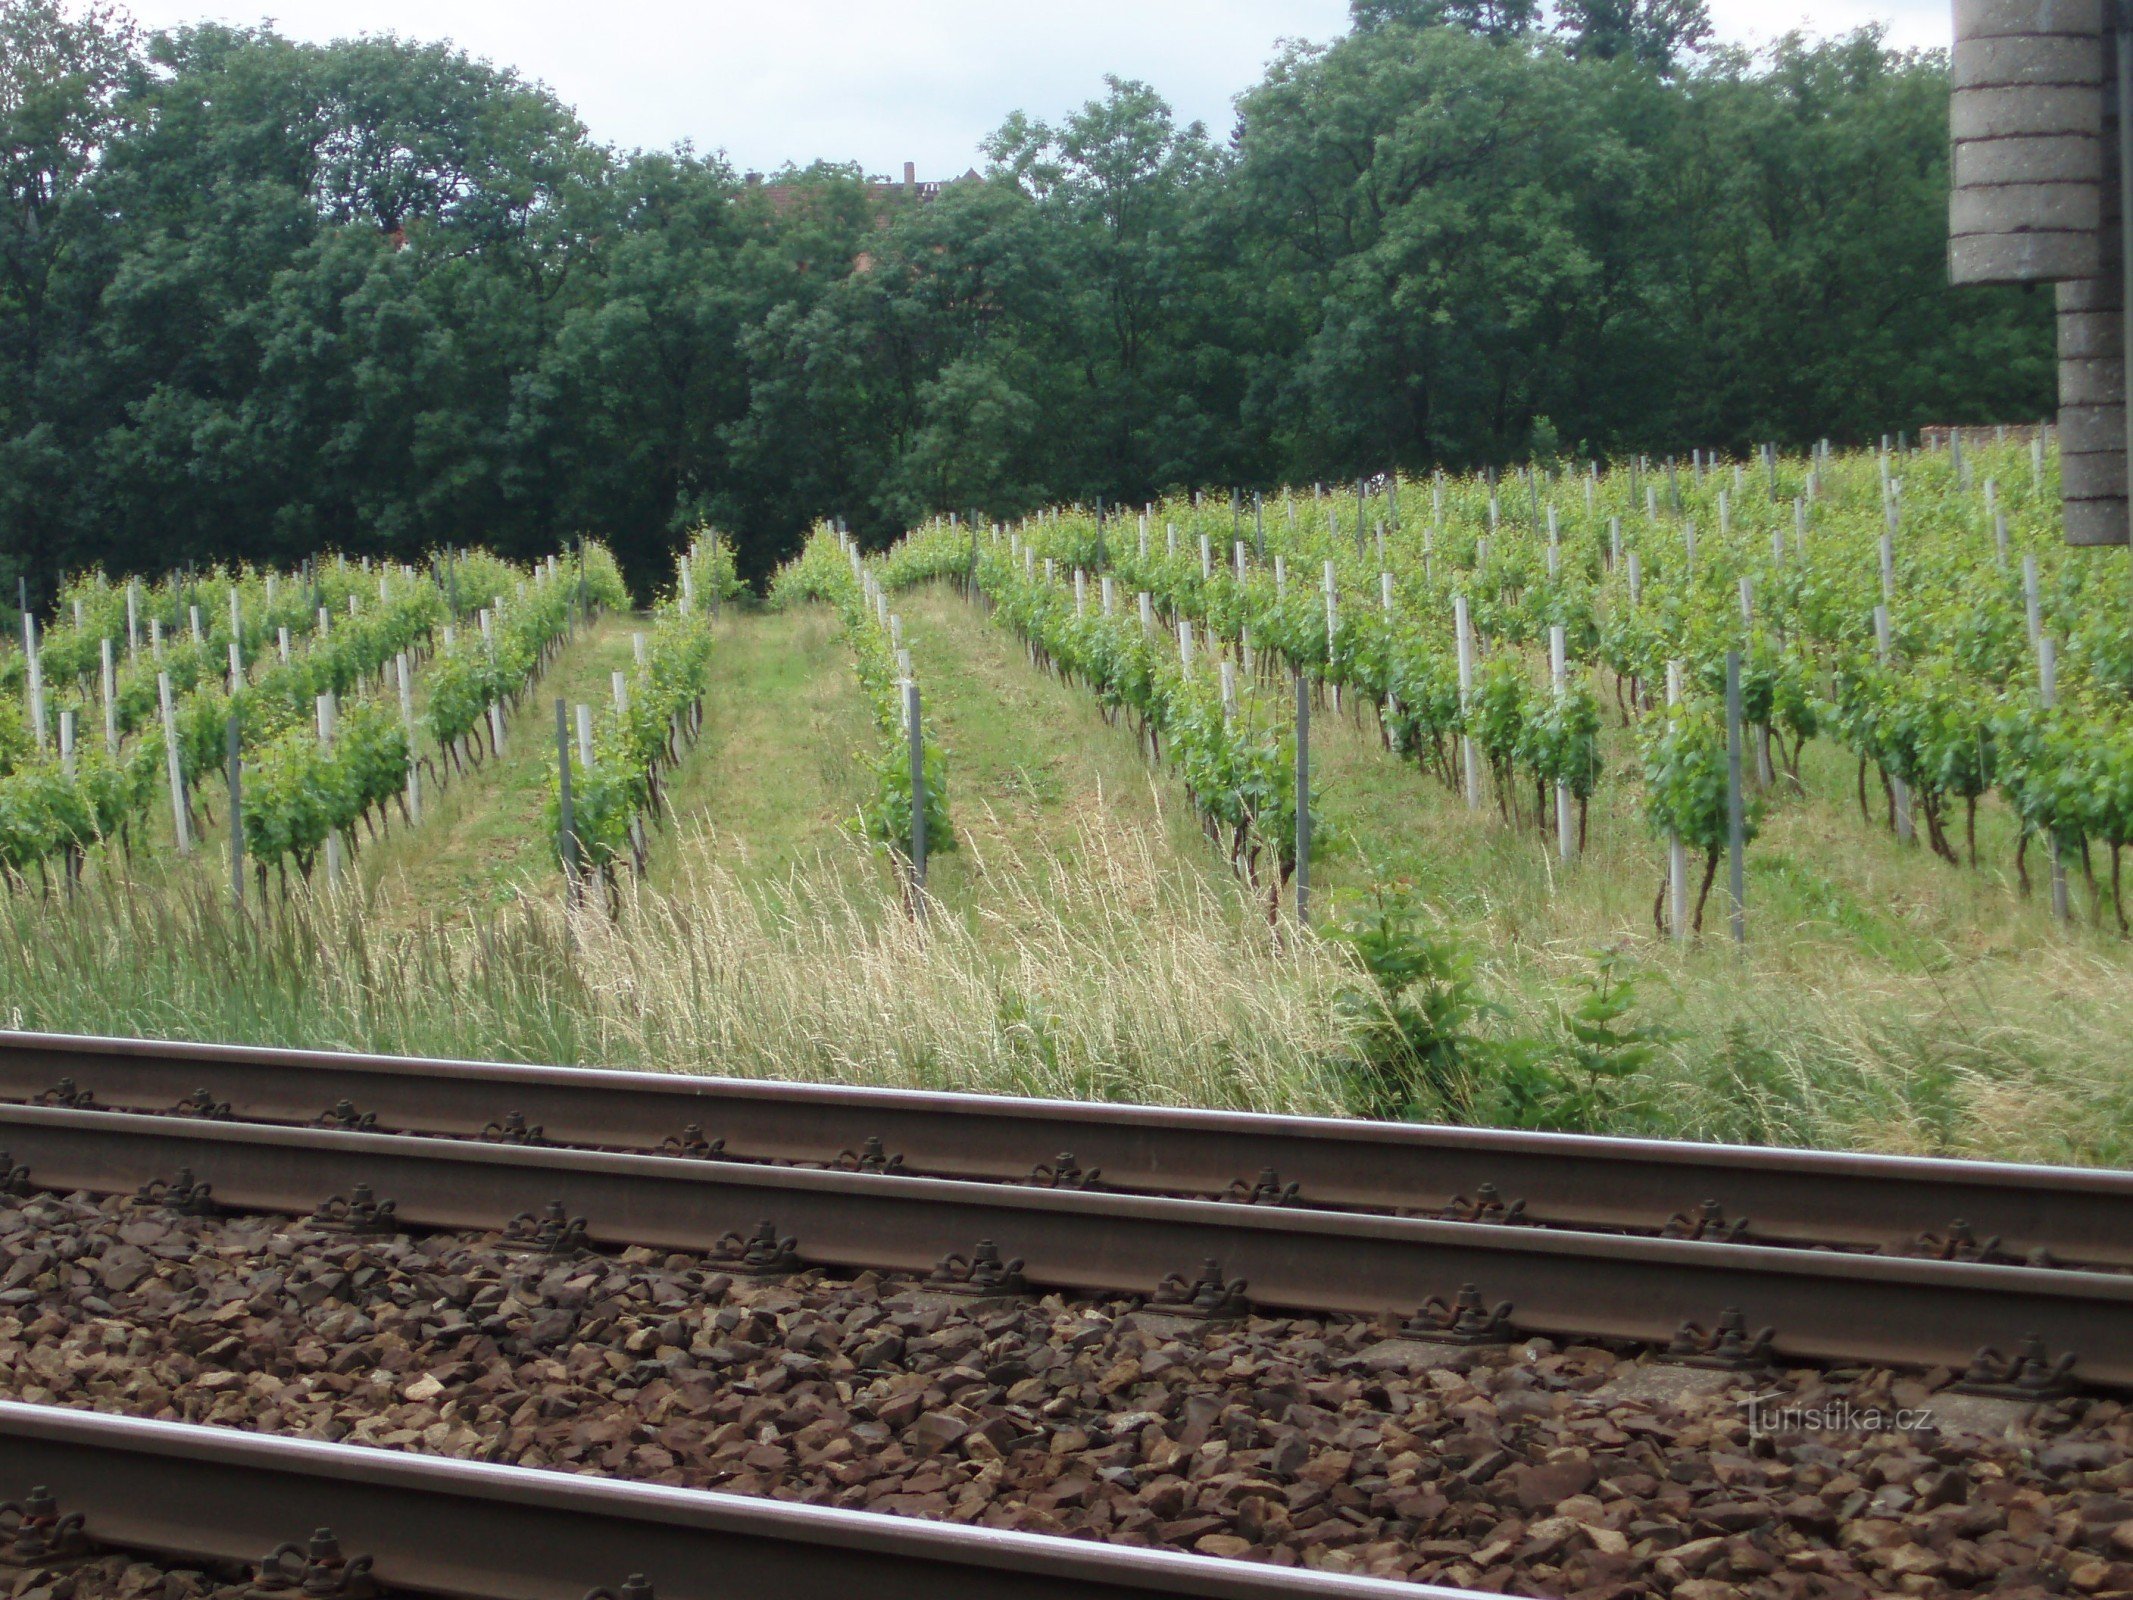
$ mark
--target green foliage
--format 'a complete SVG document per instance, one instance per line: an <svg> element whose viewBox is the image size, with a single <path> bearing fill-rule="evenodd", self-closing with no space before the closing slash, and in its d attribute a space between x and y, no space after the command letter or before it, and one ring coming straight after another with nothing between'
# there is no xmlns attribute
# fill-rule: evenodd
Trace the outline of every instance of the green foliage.
<svg viewBox="0 0 2133 1600"><path fill-rule="evenodd" d="M771 583L772 604L786 606L808 602L827 603L836 609L857 677L871 709L879 735L877 747L863 758L875 777L874 788L860 806L860 827L867 837L908 857L912 845L913 795L908 726L899 670L888 633L868 600L856 546L847 547L837 531L824 525L816 527L799 557L779 570ZM949 808L947 763L944 753L929 740L922 743L919 768L924 787L925 848L929 856L951 852L958 846ZM923 562L940 557L938 552L917 561L906 555L896 574L905 583L935 574Z"/></svg>
<svg viewBox="0 0 2133 1600"><path fill-rule="evenodd" d="M851 169L821 165L751 186L718 157L601 147L546 89L446 45L371 37L302 44L267 27L193 26L144 37L109 8L11 0L0 67L7 149L0 237L0 578L25 573L42 608L59 571L101 563L115 574L226 560L284 564L321 547L415 559L477 531L501 550L545 549L564 528L607 542L640 594L668 579L675 546L705 520L739 530L738 576L764 578L822 517L847 516L870 546L940 510L1008 518L1050 501L1139 503L1170 485L1351 479L1359 471L1547 459L1550 435L1614 455L1781 437L1864 436L1938 417L2035 417L2051 396L2050 307L2023 291L1945 288L1946 59L1885 48L1875 34L1701 55L1697 0L1579 0L1556 9L1557 45L1532 0L1356 0L1347 36L1285 48L1241 97L1237 136L1181 120L1146 84L1118 80L1052 125L1011 117L989 141L982 175L922 201Z"/></svg>
<svg viewBox="0 0 2133 1600"><path fill-rule="evenodd" d="M699 528L677 562L675 584L655 611L642 665L625 678L626 707L607 707L595 721L593 761L589 769L575 747L569 757L572 794L571 831L582 869L610 875L619 863L645 864L637 846L639 817L657 816L665 809L660 779L692 737L709 676L712 642L708 606L739 591L730 549L721 535ZM547 799L546 830L563 857L560 773L550 773ZM688 572L691 587L685 592L681 572Z"/></svg>
<svg viewBox="0 0 2133 1600"><path fill-rule="evenodd" d="M1590 1132L1611 1125L1629 1079L1650 1066L1665 1035L1662 1030L1630 1020L1635 1002L1635 979L1620 951L1596 954L1577 1003L1557 1010L1561 1039L1552 1042L1514 1041L1503 1051L1501 1073L1491 1087L1488 1121L1496 1125L1555 1131Z"/></svg>
<svg viewBox="0 0 2133 1600"><path fill-rule="evenodd" d="M1641 736L1645 816L1654 834L1679 836L1689 849L1713 855L1727 847L1729 833L1728 744L1723 705L1697 698L1652 715ZM1765 803L1759 795L1744 797L1743 841L1752 841L1759 832Z"/></svg>
<svg viewBox="0 0 2133 1600"><path fill-rule="evenodd" d="M1352 951L1369 983L1346 990L1339 999L1356 1045L1339 1064L1350 1108L1357 1115L1381 1119L1470 1121L1501 1056L1500 1047L1476 1031L1476 1025L1499 1010L1480 997L1469 956L1451 934L1425 925L1423 911L1408 887L1388 884L1380 872L1373 892L1330 925L1328 935Z"/></svg>

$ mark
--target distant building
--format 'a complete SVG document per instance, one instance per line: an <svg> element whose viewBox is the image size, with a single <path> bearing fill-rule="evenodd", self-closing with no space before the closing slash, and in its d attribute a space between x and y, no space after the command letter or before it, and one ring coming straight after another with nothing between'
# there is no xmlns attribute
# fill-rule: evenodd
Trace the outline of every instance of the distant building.
<svg viewBox="0 0 2133 1600"><path fill-rule="evenodd" d="M937 199L954 183L979 181L980 176L973 167L956 179L919 181L916 176L916 163L908 161L904 163L902 182L871 180L865 185L870 197L886 206L910 203L927 203ZM807 191L806 186L787 184L764 184L760 172L746 174L747 188L764 196L776 214L783 215L790 211Z"/></svg>

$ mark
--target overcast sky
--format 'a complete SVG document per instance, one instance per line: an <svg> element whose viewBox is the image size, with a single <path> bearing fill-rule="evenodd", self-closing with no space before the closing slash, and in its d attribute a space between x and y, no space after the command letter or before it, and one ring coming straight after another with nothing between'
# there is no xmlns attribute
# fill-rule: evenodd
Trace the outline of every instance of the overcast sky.
<svg viewBox="0 0 2133 1600"><path fill-rule="evenodd" d="M963 0L400 0L131 0L129 10L149 28L209 19L248 24L269 19L287 36L318 41L364 31L443 39L549 85L605 143L658 147L691 140L701 151L725 150L737 167L765 169L819 158L858 162L875 174L899 174L905 160L916 161L921 178L951 176L978 162L978 143L1014 109L1049 120L1100 93L1105 72L1148 81L1187 119L1203 119L1219 138L1230 130L1230 98L1253 82L1283 38L1327 39L1346 26L1346 0ZM1945 46L1951 28L1948 0L1708 0L1722 36L1739 41L1766 40L1792 27L1830 34L1879 20L1899 46Z"/></svg>

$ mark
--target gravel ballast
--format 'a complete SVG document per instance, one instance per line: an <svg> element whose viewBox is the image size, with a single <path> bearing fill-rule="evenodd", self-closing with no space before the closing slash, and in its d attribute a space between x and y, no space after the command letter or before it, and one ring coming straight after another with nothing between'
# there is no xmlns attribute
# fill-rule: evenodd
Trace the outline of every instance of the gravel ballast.
<svg viewBox="0 0 2133 1600"><path fill-rule="evenodd" d="M557 1258L512 1252L493 1235L350 1235L287 1219L194 1217L113 1199L0 1196L0 1394L7 1398L1316 1568L1555 1597L1928 1596L1986 1591L2133 1596L2133 1417L2112 1397L2024 1404L1949 1394L1947 1372L1716 1372L1671 1366L1635 1352L1538 1340L1460 1350L1366 1319L1268 1316L1195 1324L1122 1301L952 1296L914 1280L873 1273L750 1279L717 1262L638 1250ZM92 1594L208 1593L100 1587Z"/></svg>

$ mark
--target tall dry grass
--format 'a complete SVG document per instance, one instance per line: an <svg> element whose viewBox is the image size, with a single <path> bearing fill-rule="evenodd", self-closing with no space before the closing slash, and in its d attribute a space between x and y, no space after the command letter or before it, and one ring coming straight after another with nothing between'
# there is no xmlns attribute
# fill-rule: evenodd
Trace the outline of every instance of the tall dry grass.
<svg viewBox="0 0 2133 1600"><path fill-rule="evenodd" d="M1335 997L1355 976L1336 951L1314 939L1275 935L1248 900L1202 874L1163 869L1164 844L1151 830L1086 818L1069 848L1036 854L1004 846L977 866L961 911L935 903L923 927L900 911L856 843L822 855L766 892L749 890L719 860L714 841L699 845L668 894L630 897L615 918L583 912L566 918L597 1053L671 1070L1059 1097L1294 1111L1335 1111L1340 1101L1329 1068L1345 1041ZM547 906L535 913L562 936L565 914Z"/></svg>
<svg viewBox="0 0 2133 1600"><path fill-rule="evenodd" d="M970 907L935 906L923 928L911 920L863 843L839 843L772 883L745 882L700 838L667 893L627 892L619 907L566 910L556 896L527 896L470 926L387 922L361 896L302 893L242 916L198 881L96 885L69 902L10 896L0 968L0 1020L34 1028L267 1042L316 1047L636 1066L668 1071L1285 1111L1334 1111L1340 1103L1330 1067L1345 1037L1334 998L1354 976L1335 950L1310 937L1275 936L1258 910L1213 877L1161 870L1162 843L1153 833L1091 817L1066 850L984 861Z"/></svg>
<svg viewBox="0 0 2133 1600"><path fill-rule="evenodd" d="M1017 845L1012 828L974 829L955 904L937 903L924 929L909 920L883 867L858 841L842 842L769 881L746 873L716 834L686 840L669 890L631 894L616 911L563 909L551 878L504 908L470 921L410 923L356 895L299 895L241 915L198 873L93 882L72 898L0 893L0 1025L80 1031L1287 1112L1337 1113L1356 1017L1341 1001L1359 977L1341 947L1310 934L1276 933L1218 873L1181 869L1160 828L1091 813L1065 846ZM1602 1131L1994 1158L2120 1164L2133 1161L2133 989L2117 952L2074 943L1883 965L1778 939L1739 958L1719 946L1681 952L1638 942L1639 1018L1666 1034L1652 1066L1625 1085ZM1511 934L1475 945L1491 1033L1559 1041L1588 942Z"/></svg>

